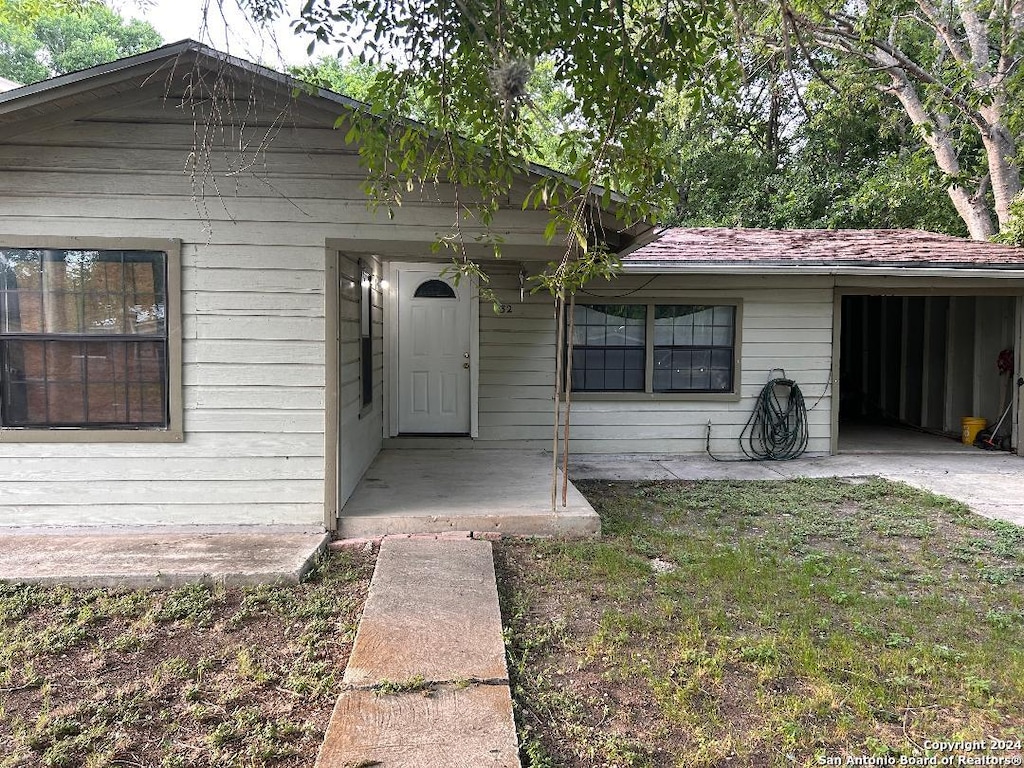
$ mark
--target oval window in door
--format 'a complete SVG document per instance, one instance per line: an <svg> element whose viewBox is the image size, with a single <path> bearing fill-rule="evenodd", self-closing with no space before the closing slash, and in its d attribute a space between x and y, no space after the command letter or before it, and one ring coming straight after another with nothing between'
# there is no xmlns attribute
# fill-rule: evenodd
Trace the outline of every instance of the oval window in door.
<svg viewBox="0 0 1024 768"><path fill-rule="evenodd" d="M452 287L447 283L438 279L430 279L420 284L416 289L414 293L414 298L440 298L455 299L456 295Z"/></svg>

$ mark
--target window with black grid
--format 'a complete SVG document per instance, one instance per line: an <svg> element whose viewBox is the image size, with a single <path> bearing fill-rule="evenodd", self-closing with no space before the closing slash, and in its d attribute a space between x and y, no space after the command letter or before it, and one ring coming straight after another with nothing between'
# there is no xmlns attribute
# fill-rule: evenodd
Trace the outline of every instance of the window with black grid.
<svg viewBox="0 0 1024 768"><path fill-rule="evenodd" d="M733 383L736 307L729 305L657 305L654 310L653 371L652 392L702 392L707 393L732 392Z"/></svg>
<svg viewBox="0 0 1024 768"><path fill-rule="evenodd" d="M573 323L572 388L578 391L643 391L645 387L646 306L634 304L620 305L578 305L574 307Z"/></svg>
<svg viewBox="0 0 1024 768"><path fill-rule="evenodd" d="M104 428L166 428L169 423L166 302L167 255L158 251L7 248L0 250L0 426L28 428L73 427Z"/></svg>

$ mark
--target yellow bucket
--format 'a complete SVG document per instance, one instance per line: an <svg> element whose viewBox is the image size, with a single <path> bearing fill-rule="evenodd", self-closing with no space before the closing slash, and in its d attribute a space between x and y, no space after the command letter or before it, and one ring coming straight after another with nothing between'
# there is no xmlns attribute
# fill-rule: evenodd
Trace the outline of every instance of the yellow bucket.
<svg viewBox="0 0 1024 768"><path fill-rule="evenodd" d="M962 425L962 442L966 445L973 445L978 433L987 426L987 421L985 418L971 417L963 417L961 421Z"/></svg>

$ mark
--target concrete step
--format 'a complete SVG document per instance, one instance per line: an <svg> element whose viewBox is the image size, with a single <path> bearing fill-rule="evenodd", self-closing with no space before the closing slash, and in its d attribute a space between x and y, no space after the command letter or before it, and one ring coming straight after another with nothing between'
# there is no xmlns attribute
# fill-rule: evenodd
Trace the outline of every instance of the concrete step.
<svg viewBox="0 0 1024 768"><path fill-rule="evenodd" d="M425 533L442 533L453 531L495 532L512 536L564 536L583 537L600 535L600 519L592 509L571 510L554 513L527 512L522 514L506 512L499 514L478 513L440 514L434 512L414 513L387 513L347 515L343 512L338 518L337 533L338 538L374 538L387 535Z"/></svg>
<svg viewBox="0 0 1024 768"><path fill-rule="evenodd" d="M386 537L382 542L372 582L344 679L345 689L339 697L315 767L334 768L356 765L432 768L448 767L519 768L518 751L507 672L491 545L489 541L449 537L428 538Z"/></svg>
<svg viewBox="0 0 1024 768"><path fill-rule="evenodd" d="M231 586L261 584L294 584L299 582L325 548L330 536L323 530L276 526L234 526L227 530L209 526L151 526L136 528L0 528L0 581L100 588L172 588L196 582Z"/></svg>

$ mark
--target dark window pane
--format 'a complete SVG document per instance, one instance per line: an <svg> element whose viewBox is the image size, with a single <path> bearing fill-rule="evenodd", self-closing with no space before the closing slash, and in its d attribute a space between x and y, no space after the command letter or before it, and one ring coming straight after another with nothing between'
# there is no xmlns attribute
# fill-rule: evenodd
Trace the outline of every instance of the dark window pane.
<svg viewBox="0 0 1024 768"><path fill-rule="evenodd" d="M416 289L414 293L414 298L432 298L455 299L456 295L452 287L444 281L437 279L431 279L420 284Z"/></svg>
<svg viewBox="0 0 1024 768"><path fill-rule="evenodd" d="M163 342L154 341L152 342L140 342L127 345L126 349L127 355L126 360L128 378L133 381L159 383L166 381L164 353L165 349Z"/></svg>
<svg viewBox="0 0 1024 768"><path fill-rule="evenodd" d="M643 350L631 349L625 351L624 362L624 367L628 369L641 370L642 372L645 366L644 364L645 355Z"/></svg>
<svg viewBox="0 0 1024 768"><path fill-rule="evenodd" d="M573 318L575 325L573 335L574 345L571 376L573 388L584 391L604 391L643 390L646 323L646 305L575 305Z"/></svg>
<svg viewBox="0 0 1024 768"><path fill-rule="evenodd" d="M640 370L630 369L625 372L625 379L623 389L627 391L644 391L644 371Z"/></svg>
<svg viewBox="0 0 1024 768"><path fill-rule="evenodd" d="M85 357L82 343L75 341L53 341L45 343L45 371L37 371L27 367L26 372L27 378L44 378L48 381L55 382L81 382L84 377L84 369ZM35 346L38 342L25 342L30 347ZM29 358L34 362L38 359L33 356Z"/></svg>
<svg viewBox="0 0 1024 768"><path fill-rule="evenodd" d="M87 421L94 423L118 423L127 421L127 388L125 384L103 383L90 383L88 390L87 415Z"/></svg>
<svg viewBox="0 0 1024 768"><path fill-rule="evenodd" d="M670 368L666 367L655 368L653 376L653 387L654 391L667 391L673 388L672 383L672 373Z"/></svg>
<svg viewBox="0 0 1024 768"><path fill-rule="evenodd" d="M732 367L736 308L731 305L667 305L656 307L655 318L654 378L653 385L654 391L728 392L732 390Z"/></svg>
<svg viewBox="0 0 1024 768"><path fill-rule="evenodd" d="M53 383L47 385L47 391L48 423L55 425L74 425L86 422L84 392L81 384L71 384Z"/></svg>
<svg viewBox="0 0 1024 768"><path fill-rule="evenodd" d="M143 251L50 249L0 249L0 362L0 425L37 427L58 426L167 426L168 375L166 361L166 253ZM91 341L88 337L112 337Z"/></svg>
<svg viewBox="0 0 1024 768"><path fill-rule="evenodd" d="M125 369L124 344L116 342L92 342L85 344L87 379L90 383L103 382L123 381L125 377Z"/></svg>
<svg viewBox="0 0 1024 768"><path fill-rule="evenodd" d="M621 390L625 388L625 379L626 373L624 369L608 369L604 372L605 382L605 388L609 390Z"/></svg>
<svg viewBox="0 0 1024 768"><path fill-rule="evenodd" d="M162 384L145 384L137 385L131 384L128 388L128 419L129 423L150 424L159 424L166 421L166 411L164 390Z"/></svg>

